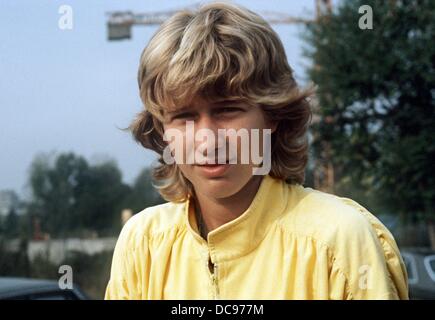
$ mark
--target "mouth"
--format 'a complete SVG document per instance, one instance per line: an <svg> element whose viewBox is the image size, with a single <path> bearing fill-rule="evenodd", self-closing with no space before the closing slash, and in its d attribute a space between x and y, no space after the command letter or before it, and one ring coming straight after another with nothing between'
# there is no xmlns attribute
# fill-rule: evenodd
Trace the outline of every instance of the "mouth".
<svg viewBox="0 0 435 320"><path fill-rule="evenodd" d="M237 160L235 159L226 159L225 162L219 162L220 159L206 159L205 163L201 164L197 163L194 164L197 166L212 167L217 166L231 164L237 164Z"/></svg>
<svg viewBox="0 0 435 320"><path fill-rule="evenodd" d="M211 178L219 177L223 175L227 172L231 165L227 159L226 163L218 164L220 163L208 164L197 164L195 165L201 172L204 176Z"/></svg>

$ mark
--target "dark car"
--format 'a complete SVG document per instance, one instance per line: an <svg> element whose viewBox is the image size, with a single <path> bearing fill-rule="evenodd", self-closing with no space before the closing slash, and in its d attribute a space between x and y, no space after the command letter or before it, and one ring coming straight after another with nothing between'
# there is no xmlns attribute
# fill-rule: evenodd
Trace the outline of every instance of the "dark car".
<svg viewBox="0 0 435 320"><path fill-rule="evenodd" d="M0 300L85 300L89 298L74 284L73 289L60 289L57 281L51 280L21 278L5 277L0 277Z"/></svg>
<svg viewBox="0 0 435 320"><path fill-rule="evenodd" d="M402 248L401 253L407 269L408 275L409 291L411 299L435 299L435 251L424 248Z"/></svg>

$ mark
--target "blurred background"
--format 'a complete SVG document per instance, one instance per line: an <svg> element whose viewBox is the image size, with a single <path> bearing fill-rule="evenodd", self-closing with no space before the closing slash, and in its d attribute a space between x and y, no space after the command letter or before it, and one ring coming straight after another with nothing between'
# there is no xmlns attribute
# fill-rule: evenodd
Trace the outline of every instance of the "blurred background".
<svg viewBox="0 0 435 320"><path fill-rule="evenodd" d="M140 54L160 24L178 9L197 6L198 1L71 1L40 0L14 1L0 2L0 298L45 299L102 299L109 276L112 253L121 227L131 216L147 207L164 202L151 185L150 170L157 159L156 155L135 143L128 132L122 131L141 109L136 76ZM435 177L433 167L435 160L435 1L313 0L296 1L276 0L233 0L265 17L280 36L299 85L304 87L313 81L319 88L313 105L314 117L310 132L310 158L306 173L306 186L354 199L379 218L395 236L407 266L412 299L435 299ZM63 274L59 266L71 266L76 290L67 293L59 290L58 281Z"/></svg>

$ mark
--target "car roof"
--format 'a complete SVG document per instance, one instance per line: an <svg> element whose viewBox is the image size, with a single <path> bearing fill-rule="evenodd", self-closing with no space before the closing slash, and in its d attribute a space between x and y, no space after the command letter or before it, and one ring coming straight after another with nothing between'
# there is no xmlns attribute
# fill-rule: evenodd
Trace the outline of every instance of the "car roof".
<svg viewBox="0 0 435 320"><path fill-rule="evenodd" d="M408 253L416 255L422 255L426 256L431 255L435 255L435 250L431 249L432 248L420 247L404 247L400 249L401 253Z"/></svg>
<svg viewBox="0 0 435 320"><path fill-rule="evenodd" d="M52 280L40 279L14 278L16 277L0 277L0 298L21 295L44 292L54 291L58 291L59 287L57 281Z"/></svg>

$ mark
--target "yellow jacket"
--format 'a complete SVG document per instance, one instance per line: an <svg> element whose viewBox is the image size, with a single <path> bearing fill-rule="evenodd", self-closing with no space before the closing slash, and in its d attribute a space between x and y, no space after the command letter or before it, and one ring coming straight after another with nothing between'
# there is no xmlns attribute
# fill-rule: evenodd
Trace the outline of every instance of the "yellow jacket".
<svg viewBox="0 0 435 320"><path fill-rule="evenodd" d="M167 203L145 209L128 220L121 232L114 251L110 279L106 289L105 299L408 299L407 273L394 238L382 223L363 207L354 201L298 185L289 185L266 174L249 208L239 217L210 232L206 242L199 234L193 209L188 200L182 203ZM209 268L209 256L214 265L214 270Z"/></svg>

